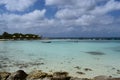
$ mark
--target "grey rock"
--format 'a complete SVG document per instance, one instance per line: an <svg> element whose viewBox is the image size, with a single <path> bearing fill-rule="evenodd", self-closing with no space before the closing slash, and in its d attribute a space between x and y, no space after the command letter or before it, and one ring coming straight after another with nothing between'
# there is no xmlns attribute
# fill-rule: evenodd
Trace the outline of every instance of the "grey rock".
<svg viewBox="0 0 120 80"><path fill-rule="evenodd" d="M80 78L74 77L76 78L72 78L69 80L88 80L90 79L84 78Z"/></svg>
<svg viewBox="0 0 120 80"><path fill-rule="evenodd" d="M107 79L110 80L120 80L120 78L113 78L111 79Z"/></svg>
<svg viewBox="0 0 120 80"><path fill-rule="evenodd" d="M92 80L107 80L111 79L107 76L102 75L100 76L93 77L95 78Z"/></svg>
<svg viewBox="0 0 120 80"><path fill-rule="evenodd" d="M42 79L46 77L47 77L48 74L44 72L43 72L40 70L34 70L36 71L32 71L32 72L28 74L27 79L27 80L31 80Z"/></svg>
<svg viewBox="0 0 120 80"><path fill-rule="evenodd" d="M0 72L0 80L5 80L9 77L10 73L8 72Z"/></svg>
<svg viewBox="0 0 120 80"><path fill-rule="evenodd" d="M53 78L50 80L70 80L70 77L69 77L67 72L57 72L53 73Z"/></svg>
<svg viewBox="0 0 120 80"><path fill-rule="evenodd" d="M1 74L0 76L0 80L1 80Z"/></svg>
<svg viewBox="0 0 120 80"><path fill-rule="evenodd" d="M8 80L25 80L27 76L27 75L23 70L19 70L15 72L10 75L7 79Z"/></svg>
<svg viewBox="0 0 120 80"><path fill-rule="evenodd" d="M54 78L64 78L68 76L68 72L54 72L53 75Z"/></svg>
<svg viewBox="0 0 120 80"><path fill-rule="evenodd" d="M45 78L33 79L26 79L29 80L51 80L51 78L45 77Z"/></svg>

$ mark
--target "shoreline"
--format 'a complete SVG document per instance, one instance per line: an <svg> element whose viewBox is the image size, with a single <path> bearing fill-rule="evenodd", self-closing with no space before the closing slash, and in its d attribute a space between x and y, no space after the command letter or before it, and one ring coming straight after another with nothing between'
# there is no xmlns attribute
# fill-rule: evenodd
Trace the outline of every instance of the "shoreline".
<svg viewBox="0 0 120 80"><path fill-rule="evenodd" d="M46 41L45 43L50 42L51 43L52 42L61 40L60 41L66 41L67 42L68 41L68 42L75 42L76 43L76 42L81 42L81 41L120 41L120 39L114 40L114 39L108 40L108 39L99 39L99 40L96 39L30 39L30 40L27 39L20 40L19 38L18 40L14 40L14 39L0 39L0 41ZM44 43L44 42L43 43Z"/></svg>
<svg viewBox="0 0 120 80"><path fill-rule="evenodd" d="M101 75L99 75L92 78L85 78L79 77L69 76L69 73L67 72L62 71L64 72L60 71L61 72L54 72L50 74L50 73L43 72L42 70L35 70L29 73L27 73L23 70L18 70L12 73L8 72L0 72L0 80L120 80L120 77L116 77ZM15 79L17 75L18 76L20 76L16 79Z"/></svg>
<svg viewBox="0 0 120 80"><path fill-rule="evenodd" d="M66 67L62 68L57 66L54 68L50 68L53 67L53 66L46 65L45 60L44 62L44 58L42 58L38 59L38 61L36 60L32 62L23 62L25 63L21 62L17 61L18 62L8 59L10 58L3 57L1 57L1 59L3 58L3 60L1 60L0 61L1 62L0 67L1 68L0 71L5 72L9 72L11 73L16 71L17 70L21 69L28 73L30 73L32 71L40 69L40 70L44 71L49 74L52 74L57 71L61 72L59 71L64 71L68 73L69 73L69 75L73 77L84 78L92 78L99 75L111 76L115 77L119 77L120 75L120 69L116 67L109 67L111 68L107 70L110 74L106 74L108 73L104 70L106 70L106 68L104 68L103 74L99 73L96 73L96 70L97 68L86 66L82 67L84 66L80 66L78 65L70 67L73 69L66 69L69 67L65 68Z"/></svg>

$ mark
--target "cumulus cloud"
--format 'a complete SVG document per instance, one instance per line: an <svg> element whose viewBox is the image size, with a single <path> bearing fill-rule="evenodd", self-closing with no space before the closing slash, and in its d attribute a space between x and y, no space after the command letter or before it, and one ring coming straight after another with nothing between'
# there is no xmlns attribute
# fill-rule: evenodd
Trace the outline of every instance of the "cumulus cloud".
<svg viewBox="0 0 120 80"><path fill-rule="evenodd" d="M5 6L5 8L10 11L23 11L28 8L34 4L36 0L0 0L0 4L6 5Z"/></svg>
<svg viewBox="0 0 120 80"><path fill-rule="evenodd" d="M96 1L94 0L46 0L46 5L56 5L62 8L63 7L70 7L70 8L74 7L78 7L81 8L79 7L84 8L82 7L86 8L90 8L93 7L93 4L94 6Z"/></svg>
<svg viewBox="0 0 120 80"><path fill-rule="evenodd" d="M46 0L46 5L61 5L65 4L69 1L71 0Z"/></svg>
<svg viewBox="0 0 120 80"><path fill-rule="evenodd" d="M97 15L95 14L100 15L98 14L102 15L115 10L120 10L120 2L118 1L113 0L109 0L104 6L97 6L93 11L92 9L91 13Z"/></svg>
<svg viewBox="0 0 120 80"><path fill-rule="evenodd" d="M48 33L54 34L54 33L58 34L63 33L69 33L74 32L78 33L90 32L94 32L107 31L111 32L111 31L116 29L120 23L120 19L115 17L114 15L107 14L115 10L120 10L120 2L115 0L45 0L45 6L49 7L53 6L57 8L57 10L55 13L52 18L48 18L45 14L47 13L48 15L47 7L45 10L44 8L41 10L35 10L31 12L22 14L23 15L12 13L4 13L0 15L0 25L3 29L5 27L9 28L20 29L20 28L25 29L29 29L26 31L33 31L33 30L44 33ZM11 5L17 2L13 2L17 0L12 0L10 5L10 0L1 0L0 3L0 4L4 4L7 9L11 11L22 11L33 5L36 0L29 0L28 2L25 0L19 0L18 4L20 4L22 5L16 5L10 6ZM99 5L97 4L100 2L105 3L101 5ZM24 1L26 2L28 3L24 3ZM9 5L9 9L7 6ZM22 7L19 6L23 5L22 6ZM116 26L115 28L113 27ZM22 2L23 4L21 4ZM118 28L117 30L119 30Z"/></svg>
<svg viewBox="0 0 120 80"><path fill-rule="evenodd" d="M74 19L79 17L85 13L87 12L83 9L73 9L65 8L60 10L56 13L55 17L61 19Z"/></svg>
<svg viewBox="0 0 120 80"><path fill-rule="evenodd" d="M67 29L69 30L70 28L70 31L74 30L74 27L81 27L81 32L82 30L85 31L103 31L108 29L108 31L112 29L110 28L113 28L112 24L116 24L116 20L117 22L119 18L115 18L115 17L108 14L106 13L112 12L116 10L120 10L120 2L116 0L68 0L70 1L64 0L46 0L46 5L48 6L55 5L58 9L58 10L55 15L55 18L60 22L62 26L64 26L67 31ZM101 2L101 3L103 4L99 5L97 4ZM116 26L118 26L117 24ZM62 25L63 24L65 25Z"/></svg>
<svg viewBox="0 0 120 80"><path fill-rule="evenodd" d="M87 26L86 25L88 26L93 24L93 25L97 24L95 25L106 24L111 24L114 20L115 19L111 16L105 14L108 13L110 11L116 10L117 9L118 11L120 2L112 0L110 0L104 5L99 6L95 5L97 4L97 1L93 0L83 0L85 1L81 0L83 1L79 0L74 0L74 3L75 4L75 2L78 6L76 8L76 5L71 5L73 4L70 5L73 7L65 7L58 10L55 16L56 16L56 18L66 22L68 22L72 19L74 25L74 27L76 22L76 25L83 26L83 25ZM99 0L98 2L101 1L103 0ZM53 3L55 4L54 1ZM55 0L51 0L53 1ZM73 0L70 0L72 1L73 1ZM67 2L66 4L68 4ZM84 7L85 6L87 7Z"/></svg>
<svg viewBox="0 0 120 80"><path fill-rule="evenodd" d="M9 28L26 28L33 27L37 24L35 23L39 23L40 25L40 21L42 21L44 17L46 10L45 9L43 10L39 11L41 10L34 10L33 12L27 13L23 15L11 14L4 14L0 15L0 21L4 21L2 22L1 23L5 22L3 23L7 23L5 25Z"/></svg>

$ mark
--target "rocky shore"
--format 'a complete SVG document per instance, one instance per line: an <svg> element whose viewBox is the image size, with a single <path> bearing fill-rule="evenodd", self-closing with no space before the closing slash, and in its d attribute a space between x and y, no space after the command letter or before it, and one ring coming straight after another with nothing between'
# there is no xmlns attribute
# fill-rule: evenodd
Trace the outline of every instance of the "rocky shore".
<svg viewBox="0 0 120 80"><path fill-rule="evenodd" d="M0 80L120 80L120 76L119 78L115 78L111 76L105 76L103 75L97 76L91 79L85 78L80 78L69 76L69 73L67 72L54 72L53 74L49 74L40 70L36 70L29 73L27 73L22 70L18 70L18 71L12 73L8 72L0 72Z"/></svg>

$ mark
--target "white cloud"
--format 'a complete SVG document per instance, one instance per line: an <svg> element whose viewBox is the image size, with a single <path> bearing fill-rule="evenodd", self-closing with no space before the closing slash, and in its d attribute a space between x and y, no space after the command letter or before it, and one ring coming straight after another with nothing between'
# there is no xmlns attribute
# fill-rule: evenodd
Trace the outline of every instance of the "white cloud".
<svg viewBox="0 0 120 80"><path fill-rule="evenodd" d="M64 4L58 5L58 8L60 6L61 7L58 11L55 16L60 19L71 19L78 18L85 14L89 14L88 13L91 9L95 9L94 8L96 4L95 5L96 1L94 0L69 0L69 1L65 3L65 1ZM59 0L46 0L46 4L47 2L48 1L48 2L51 1L54 3L51 3L51 5L54 4L52 5L56 4L53 2L59 1ZM63 1L61 0L61 3L63 3Z"/></svg>
<svg viewBox="0 0 120 80"><path fill-rule="evenodd" d="M28 8L34 4L36 0L0 0L0 4L4 4L7 10L12 11L23 11Z"/></svg>
<svg viewBox="0 0 120 80"><path fill-rule="evenodd" d="M61 5L65 4L69 1L71 0L46 0L46 5Z"/></svg>
<svg viewBox="0 0 120 80"><path fill-rule="evenodd" d="M84 26L88 26L101 25L106 25L114 23L114 18L111 16L105 15L103 16L99 15L101 16L91 15L83 15L83 16L79 18L76 20L76 24L80 26L80 25Z"/></svg>
<svg viewBox="0 0 120 80"><path fill-rule="evenodd" d="M64 8L66 9L62 9L57 12L55 16L60 19L74 19L79 17L85 13L87 12L83 9L72 9Z"/></svg>
<svg viewBox="0 0 120 80"><path fill-rule="evenodd" d="M88 25L92 24L95 19L95 16L91 15L84 15L82 16L76 20L76 23L79 25Z"/></svg>
<svg viewBox="0 0 120 80"><path fill-rule="evenodd" d="M120 2L113 0L106 0L106 2L105 4L101 5L97 5L98 2L105 1L105 0L46 0L46 6L53 6L57 7L58 10L55 15L51 15L55 17L51 19L48 19L45 15L46 11L45 9L41 10L34 10L33 12L22 14L24 15L12 14L13 13L9 14L5 13L1 15L0 15L0 25L3 26L10 28L23 29L31 29L29 30L35 29L38 31L42 32L53 33L57 33L68 32L77 31L81 32L90 31L88 32L96 31L100 31L106 29L110 30L113 26L111 28L111 24L119 23L120 21L120 19L115 17L111 15L111 16L106 13L116 10L120 10ZM19 7L12 9L13 8L9 8L5 7L9 10L16 11L21 11L26 9L29 7L23 7L25 8L16 9ZM2 0L0 3L4 4L3 3ZM27 1L29 2L29 1L31 2L32 0ZM34 3L32 2L31 6ZM9 4L5 4L5 6L7 5ZM1 25L1 24L5 24L3 25ZM13 5L16 6L18 5ZM4 0L6 1L8 0ZM14 1L16 0L12 0ZM26 2L25 4L27 4ZM118 26L117 24L116 26ZM77 30L78 29L80 30Z"/></svg>
<svg viewBox="0 0 120 80"><path fill-rule="evenodd" d="M120 10L120 3L119 1L111 0L106 0L106 3L103 5L98 6L97 4L98 2L102 2L104 0L97 0L99 1L91 0L70 0L69 2L63 5L62 6L61 4L62 8L58 10L55 16L56 18L61 20L64 24L66 23L73 24L75 26L85 26L100 25L105 25L114 23L114 17L110 16L105 13L107 13L111 11L118 10ZM56 4L53 2L58 0L51 0L52 1L51 5L52 5ZM72 7L67 7L66 6L66 5L70 4L68 5ZM49 0L45 0L48 1L49 1ZM56 3L57 5L57 2Z"/></svg>
<svg viewBox="0 0 120 80"><path fill-rule="evenodd" d="M76 7L81 8L89 8L93 7L93 4L94 6L96 1L94 0L46 0L46 5L55 5L61 7L70 7L71 8L75 7L78 8Z"/></svg>
<svg viewBox="0 0 120 80"><path fill-rule="evenodd" d="M93 10L91 12L92 14L97 15L103 15L109 12L116 10L120 10L120 2L118 1L113 0L109 0L106 4L102 6L98 6Z"/></svg>
<svg viewBox="0 0 120 80"><path fill-rule="evenodd" d="M45 9L43 10L39 11L41 10L36 10L31 13L25 14L22 16L22 20L23 19L27 21L30 20L35 21L33 20L38 20L44 18L44 17L46 10Z"/></svg>
<svg viewBox="0 0 120 80"><path fill-rule="evenodd" d="M24 28L33 27L37 24L35 23L40 24L40 22L43 22L41 21L45 18L44 17L46 10L42 9L44 10L39 11L41 10L36 10L30 13L24 14L24 15L10 14L6 14L0 15L0 20L4 22L6 22L6 26L10 28Z"/></svg>

